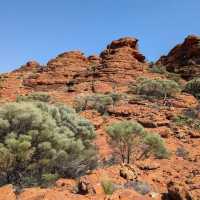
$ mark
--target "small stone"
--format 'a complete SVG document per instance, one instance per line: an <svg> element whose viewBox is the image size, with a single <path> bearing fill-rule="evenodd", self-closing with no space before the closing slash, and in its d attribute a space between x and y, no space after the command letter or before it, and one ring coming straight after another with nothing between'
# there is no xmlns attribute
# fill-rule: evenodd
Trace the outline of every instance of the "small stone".
<svg viewBox="0 0 200 200"><path fill-rule="evenodd" d="M120 170L120 176L126 179L127 180L136 180L138 175L137 170L133 167L127 164L126 164L122 166Z"/></svg>

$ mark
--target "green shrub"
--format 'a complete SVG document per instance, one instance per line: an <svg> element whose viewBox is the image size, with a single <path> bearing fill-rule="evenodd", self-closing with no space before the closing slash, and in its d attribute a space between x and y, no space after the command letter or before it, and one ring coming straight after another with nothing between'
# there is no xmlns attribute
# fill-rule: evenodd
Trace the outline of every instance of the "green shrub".
<svg viewBox="0 0 200 200"><path fill-rule="evenodd" d="M200 99L200 78L195 78L197 79L193 79L186 84L184 90L184 91L193 95L197 98Z"/></svg>
<svg viewBox="0 0 200 200"><path fill-rule="evenodd" d="M48 187L54 184L55 182L59 177L59 175L57 174L51 174L53 173L45 174L45 172L42 176L41 180L42 186L47 187Z"/></svg>
<svg viewBox="0 0 200 200"><path fill-rule="evenodd" d="M153 64L150 68L149 67L150 72L162 74L166 74L167 72L165 67L163 66L158 66Z"/></svg>
<svg viewBox="0 0 200 200"><path fill-rule="evenodd" d="M28 102L10 103L0 106L0 185L10 183L17 185L40 185L44 183L44 180L53 179L56 177L77 177L83 174L89 169L95 166L96 156L94 147L91 143L91 141L95 136L94 128L88 121L76 114L74 110L62 105L50 105L46 103L37 101L38 102Z"/></svg>
<svg viewBox="0 0 200 200"><path fill-rule="evenodd" d="M172 97L178 93L180 92L180 88L178 84L174 81L170 80L156 79L143 79L139 81L136 87L136 90L137 94L143 95L156 97L159 98L163 98Z"/></svg>
<svg viewBox="0 0 200 200"><path fill-rule="evenodd" d="M181 84L181 75L180 74L172 73L168 72L166 75L166 78L174 81L180 84Z"/></svg>
<svg viewBox="0 0 200 200"><path fill-rule="evenodd" d="M178 115L172 119L172 120L176 125L181 126L185 125L191 128L192 129L196 130L200 130L200 121L199 119L188 116L187 113L183 113L182 115Z"/></svg>
<svg viewBox="0 0 200 200"><path fill-rule="evenodd" d="M125 96L123 94L115 93L110 93L108 94L112 99L114 104L121 100L121 99L125 99Z"/></svg>
<svg viewBox="0 0 200 200"><path fill-rule="evenodd" d="M178 83L180 82L181 78L180 74L172 73L167 71L165 66L153 65L155 64L151 65L150 69L149 67L150 72L154 73L163 74L166 78L177 82Z"/></svg>
<svg viewBox="0 0 200 200"><path fill-rule="evenodd" d="M111 138L114 145L115 146L119 149L119 153L121 157L123 163L126 163L124 162L130 163L133 151L133 150L138 144L135 143L140 143L139 139L140 141L141 136L145 134L144 129L139 123L130 121L122 121L122 122L111 124L107 129L107 131Z"/></svg>
<svg viewBox="0 0 200 200"><path fill-rule="evenodd" d="M173 122L174 122L178 125L191 125L193 123L193 119L185 115L178 115L173 118Z"/></svg>
<svg viewBox="0 0 200 200"><path fill-rule="evenodd" d="M104 114L107 112L108 105L109 106L114 104L114 101L117 101L118 96L114 96L99 94L95 94L97 95L85 96L79 97L75 99L74 106L77 112L79 112L88 109L94 109L96 110L103 115Z"/></svg>
<svg viewBox="0 0 200 200"><path fill-rule="evenodd" d="M145 151L146 155L153 153L156 157L157 158L161 159L166 158L168 158L169 154L166 148L165 147L163 139L159 136L161 135L155 134L147 134L144 139L144 144L148 145L147 146L146 150Z"/></svg>
<svg viewBox="0 0 200 200"><path fill-rule="evenodd" d="M141 159L144 157L148 156L152 153L157 157L164 158L164 156L167 151L164 145L163 141L159 135L151 134L145 131L142 125L134 121L124 121L116 123L110 125L107 129L107 131L111 138L111 142L117 149L123 163L130 163L133 158L134 157L138 156L138 152L140 151L141 153L139 157Z"/></svg>
<svg viewBox="0 0 200 200"><path fill-rule="evenodd" d="M105 193L105 194L110 195L112 195L116 189L115 186L112 181L108 179L105 179L101 181L101 185Z"/></svg>
<svg viewBox="0 0 200 200"><path fill-rule="evenodd" d="M23 95L17 96L17 100L16 100L17 102L26 101L38 101L47 102L47 103L51 101L52 100L49 94L45 93L31 93L33 94L29 94L24 96L21 96Z"/></svg>

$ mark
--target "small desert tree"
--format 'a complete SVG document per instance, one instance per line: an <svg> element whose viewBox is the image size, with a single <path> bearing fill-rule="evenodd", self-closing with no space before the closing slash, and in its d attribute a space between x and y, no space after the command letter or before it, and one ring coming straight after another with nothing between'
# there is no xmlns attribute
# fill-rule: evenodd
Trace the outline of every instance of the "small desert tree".
<svg viewBox="0 0 200 200"><path fill-rule="evenodd" d="M157 156L158 154L160 158L166 155L167 151L162 140L159 135L156 135L148 133L144 130L143 126L138 123L134 121L123 121L121 122L115 123L111 125L107 128L107 131L111 138L111 142L117 149L119 153L123 163L130 163L131 161L136 159L136 155L141 155L140 158L144 157L142 156L147 156L152 153Z"/></svg>
<svg viewBox="0 0 200 200"><path fill-rule="evenodd" d="M75 99L74 106L77 112L82 111L88 109L94 109L98 111L102 115L106 113L107 109L109 106L114 104L114 100L113 99L111 95L101 94L94 94L96 95L92 95L86 96L78 97Z"/></svg>
<svg viewBox="0 0 200 200"><path fill-rule="evenodd" d="M180 92L180 88L177 82L173 81L174 80L162 79L147 79L145 78L138 81L136 88L136 90L137 94L149 96L152 96L158 98L162 98L166 99L168 97L172 97L178 93Z"/></svg>

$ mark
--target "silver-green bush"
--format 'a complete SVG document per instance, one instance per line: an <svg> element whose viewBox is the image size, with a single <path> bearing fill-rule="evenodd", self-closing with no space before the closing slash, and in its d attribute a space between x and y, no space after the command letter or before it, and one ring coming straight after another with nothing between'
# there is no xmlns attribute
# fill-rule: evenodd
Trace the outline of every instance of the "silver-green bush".
<svg viewBox="0 0 200 200"><path fill-rule="evenodd" d="M107 131L111 138L111 142L115 147L118 151L117 151L120 156L123 163L129 163L137 159L141 159L147 157L152 154L156 156L158 158L166 158L168 154L166 147L165 147L163 139L159 135L147 132L142 125L134 121L122 121L120 122L111 124L108 128L107 126Z"/></svg>
<svg viewBox="0 0 200 200"><path fill-rule="evenodd" d="M184 91L193 95L197 98L200 99L200 78L195 78L197 79L193 79L187 83L184 89Z"/></svg>
<svg viewBox="0 0 200 200"><path fill-rule="evenodd" d="M74 110L62 105L50 105L46 103L37 101L38 102L29 102L9 103L1 106L0 111L0 184L12 183L18 185L30 185L32 184L39 185L43 183L45 179L53 179L56 177L75 177L80 175L95 165L96 156L94 147L91 144L91 140L96 136L92 125L85 119L76 114Z"/></svg>
<svg viewBox="0 0 200 200"><path fill-rule="evenodd" d="M135 92L140 95L151 96L158 98L163 98L172 97L176 95L176 94L180 92L180 88L177 82L171 80L165 79L148 79L144 78L144 79L139 80L136 86Z"/></svg>

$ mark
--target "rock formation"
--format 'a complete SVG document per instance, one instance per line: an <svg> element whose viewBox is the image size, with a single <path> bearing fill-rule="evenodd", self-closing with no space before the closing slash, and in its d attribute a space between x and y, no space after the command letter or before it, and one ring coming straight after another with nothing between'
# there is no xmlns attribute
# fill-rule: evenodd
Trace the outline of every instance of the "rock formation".
<svg viewBox="0 0 200 200"><path fill-rule="evenodd" d="M181 77L187 80L200 76L200 36L191 35L187 37L186 37L183 43L181 44L176 45L166 56L162 56L157 62L158 65L162 65L166 67L167 71L177 73L181 75Z"/></svg>
<svg viewBox="0 0 200 200"><path fill-rule="evenodd" d="M138 76L138 74L142 74L147 66L145 62L145 57L139 52L138 47L138 40L133 38L127 38L129 37L113 41L98 57L94 55L87 58L80 52L67 52L59 55L57 58L53 59L47 63L47 66L39 70L32 76L28 77L24 80L24 84L26 87L33 88L36 90L64 90L64 89L72 91L84 91L107 92L111 91L115 88L125 86Z"/></svg>
<svg viewBox="0 0 200 200"><path fill-rule="evenodd" d="M34 61L29 62L18 69L10 73L1 74L0 79L0 103L11 101L15 101L17 96L35 92L46 92L57 101L68 104L73 106L74 100L77 96L94 95L98 93L106 93L113 92L121 94L125 94L125 98L113 105L108 106L107 111L107 115L102 115L92 108L87 108L83 111L79 113L92 122L96 130L97 137L94 142L98 149L100 162L100 167L77 180L67 179L59 179L53 188L25 188L19 195L11 185L0 188L0 200L43 200L58 200L62 199L83 200L125 200L130 199L137 200L166 200L164 194L171 198L178 198L187 199L189 193L189 197L193 200L200 200L200 137L199 139L200 131L195 131L185 124L180 126L173 122L174 117L178 116L187 111L197 110L199 103L195 97L189 94L181 93L174 98L170 99L170 106L163 105L163 99L146 99L137 95L131 95L127 92L130 83L135 83L137 78L141 77L156 78L166 78L165 75L151 72L145 58L140 52L138 48L138 39L126 37L112 42L98 55L94 55L87 57L82 53L78 51L65 52L52 59L44 67ZM142 124L146 130L160 135L165 141L166 145L170 151L170 158L161 160L151 157L145 161L137 161L131 165L131 167L119 165L118 161L113 160L113 150L109 142L109 137L105 131L105 127L110 124L120 120L135 120ZM157 63L159 65L164 65L169 72L178 73L186 80L180 79L184 82L196 76L200 76L200 47L199 49L200 38L196 36L188 36L182 44L177 46L166 56L161 57ZM101 184L103 176L110 178L117 189L112 195L107 196L103 190ZM148 194L142 195L132 187L134 181L138 181L136 185L143 182L151 188ZM127 182L128 180L130 188L126 188ZM126 95L130 95L130 98L126 99ZM169 183L173 180L173 185Z"/></svg>
<svg viewBox="0 0 200 200"><path fill-rule="evenodd" d="M35 61L31 60L33 61L29 61L24 65L23 65L18 69L14 71L19 72L21 71L22 73L23 71L26 72L24 71L29 72L33 72L39 70L40 66L40 64L36 61Z"/></svg>

